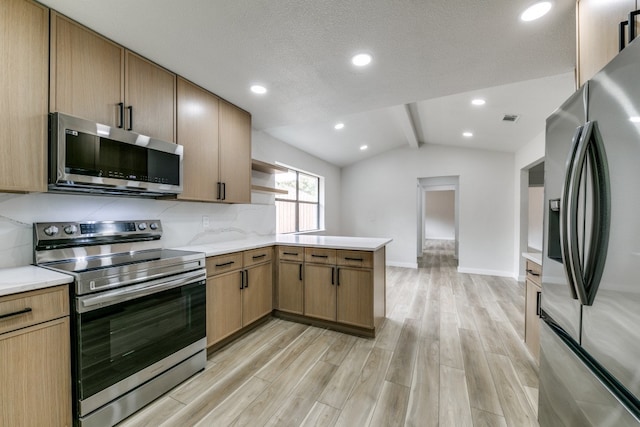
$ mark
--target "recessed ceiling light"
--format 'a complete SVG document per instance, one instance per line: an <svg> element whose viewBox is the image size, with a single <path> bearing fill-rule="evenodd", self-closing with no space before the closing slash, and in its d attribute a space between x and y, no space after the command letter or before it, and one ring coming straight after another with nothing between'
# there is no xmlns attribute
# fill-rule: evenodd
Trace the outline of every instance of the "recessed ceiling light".
<svg viewBox="0 0 640 427"><path fill-rule="evenodd" d="M361 147L360 145L360 150L363 151L367 149L369 147L366 145L362 145Z"/></svg>
<svg viewBox="0 0 640 427"><path fill-rule="evenodd" d="M365 53L361 53L361 54L354 55L351 60L354 65L360 67L368 65L372 60L372 56L369 54Z"/></svg>
<svg viewBox="0 0 640 427"><path fill-rule="evenodd" d="M267 90L264 86L258 85L252 85L250 88L250 89L253 93L260 94L264 94L268 91Z"/></svg>
<svg viewBox="0 0 640 427"><path fill-rule="evenodd" d="M640 123L640 116L633 116L628 119L633 123Z"/></svg>
<svg viewBox="0 0 640 427"><path fill-rule="evenodd" d="M526 9L521 15L520 18L523 21L532 21L540 18L550 11L552 4L550 1L543 1L535 4Z"/></svg>
<svg viewBox="0 0 640 427"><path fill-rule="evenodd" d="M465 133L464 131L462 135L465 137L469 138L473 136L473 133L471 132L466 131Z"/></svg>
<svg viewBox="0 0 640 427"><path fill-rule="evenodd" d="M476 98L478 99L473 99L471 102L472 104L477 106L481 106L486 104L486 101L484 99Z"/></svg>
<svg viewBox="0 0 640 427"><path fill-rule="evenodd" d="M343 129L345 127L344 123L338 123L334 125L334 129L339 130Z"/></svg>

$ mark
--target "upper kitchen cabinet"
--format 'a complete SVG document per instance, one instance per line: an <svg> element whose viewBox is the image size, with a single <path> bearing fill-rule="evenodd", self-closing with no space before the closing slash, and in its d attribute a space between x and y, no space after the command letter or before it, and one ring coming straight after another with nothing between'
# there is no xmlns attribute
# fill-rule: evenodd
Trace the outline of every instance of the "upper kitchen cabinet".
<svg viewBox="0 0 640 427"><path fill-rule="evenodd" d="M578 47L577 51L578 59L578 85L581 86L609 62L619 51L619 23L627 20L630 12L636 9L636 0L619 0L613 1L591 0L578 0Z"/></svg>
<svg viewBox="0 0 640 427"><path fill-rule="evenodd" d="M146 135L154 136L159 139L175 142L176 138L175 132L176 126L176 75L139 56L132 52L125 51L125 97L126 109L125 120L128 129Z"/></svg>
<svg viewBox="0 0 640 427"><path fill-rule="evenodd" d="M251 203L251 114L225 101L220 101L219 126L220 158L219 157L220 179L222 190L221 200L230 203Z"/></svg>
<svg viewBox="0 0 640 427"><path fill-rule="evenodd" d="M178 106L177 111L178 143L185 147L183 160L184 164L183 191L177 198L184 200L235 203L251 203L251 116L246 112L218 98L214 95L182 78L178 78L177 91Z"/></svg>
<svg viewBox="0 0 640 427"><path fill-rule="evenodd" d="M3 34L0 38L0 54L2 58L0 65L0 90L2 97L0 104L0 191L22 192L33 191L46 191L47 107L49 10L35 2L24 0L2 0L0 4L0 26Z"/></svg>
<svg viewBox="0 0 640 427"><path fill-rule="evenodd" d="M50 111L67 113L111 126L121 127L166 141L175 142L175 99L176 75L140 57L94 32L52 11L50 44L51 50L50 73Z"/></svg>
<svg viewBox="0 0 640 427"><path fill-rule="evenodd" d="M218 137L219 99L212 94L181 78L178 78L177 87L177 107L178 143L184 146L183 165L183 191L177 198L185 200L208 201L218 201L219 174L218 165L218 154L219 148Z"/></svg>

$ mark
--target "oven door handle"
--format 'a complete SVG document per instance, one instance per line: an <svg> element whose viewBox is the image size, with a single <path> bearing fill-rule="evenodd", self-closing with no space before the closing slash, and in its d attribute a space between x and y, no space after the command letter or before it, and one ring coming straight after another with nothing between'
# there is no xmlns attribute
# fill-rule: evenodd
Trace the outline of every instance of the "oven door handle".
<svg viewBox="0 0 640 427"><path fill-rule="evenodd" d="M82 313L92 311L97 309L150 295L167 290L183 286L190 283L200 281L206 279L206 269L202 269L174 276L170 281L166 278L154 280L140 285L126 287L93 295L77 298L77 312Z"/></svg>

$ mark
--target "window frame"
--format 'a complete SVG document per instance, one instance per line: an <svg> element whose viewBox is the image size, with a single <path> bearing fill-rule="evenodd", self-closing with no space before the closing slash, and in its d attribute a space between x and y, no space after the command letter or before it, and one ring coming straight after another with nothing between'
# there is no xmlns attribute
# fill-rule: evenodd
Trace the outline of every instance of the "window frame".
<svg viewBox="0 0 640 427"><path fill-rule="evenodd" d="M288 167L289 173L295 173L296 178L295 181L295 199L281 198L276 193L275 202L280 202L293 203L295 207L294 211L295 221L295 230L288 232L279 232L279 234L290 234L312 232L321 230L321 188L320 188L322 180L320 176ZM316 228L300 231L300 204L311 205L316 205ZM300 176L301 174L307 177L315 179L317 183L317 194L315 202L300 200ZM276 189L278 184L276 180Z"/></svg>

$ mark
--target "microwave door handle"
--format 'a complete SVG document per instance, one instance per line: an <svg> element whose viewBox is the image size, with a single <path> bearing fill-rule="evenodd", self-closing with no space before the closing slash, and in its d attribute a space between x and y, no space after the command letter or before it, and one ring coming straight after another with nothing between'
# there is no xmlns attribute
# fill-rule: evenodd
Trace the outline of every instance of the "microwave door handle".
<svg viewBox="0 0 640 427"><path fill-rule="evenodd" d="M572 183L575 170L575 159L580 138L583 131L583 126L577 127L572 140L571 149L566 165L565 177L562 195L560 202L560 226L561 256L572 298L578 299L575 282L573 259L571 256L572 249L570 245L570 220L573 216L573 210L578 208L570 203L572 190L571 183Z"/></svg>

